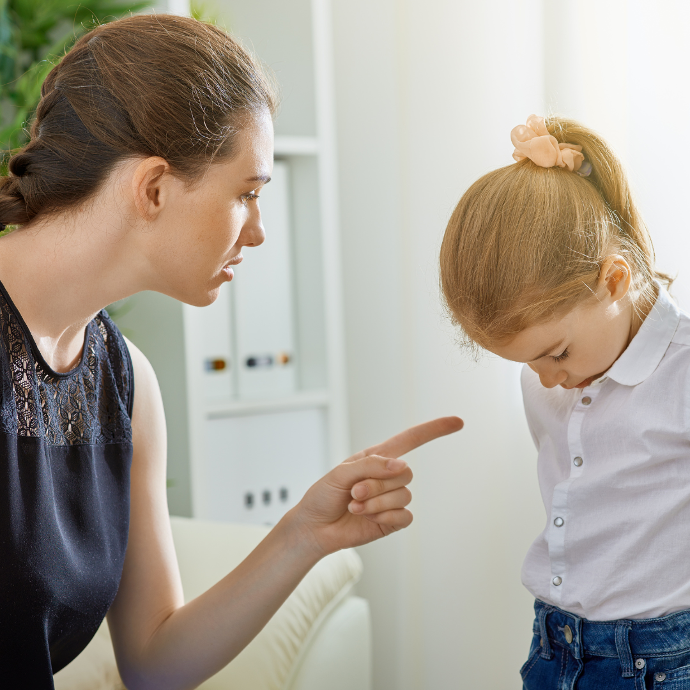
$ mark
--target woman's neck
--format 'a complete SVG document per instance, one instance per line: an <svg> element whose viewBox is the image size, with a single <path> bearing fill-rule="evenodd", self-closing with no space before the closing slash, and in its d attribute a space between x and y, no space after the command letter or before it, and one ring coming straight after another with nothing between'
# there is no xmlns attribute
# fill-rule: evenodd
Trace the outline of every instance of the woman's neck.
<svg viewBox="0 0 690 690"><path fill-rule="evenodd" d="M81 210L69 216L51 217L18 229L0 239L0 278L22 316L46 362L56 371L68 371L77 364L81 356L86 325L102 308L139 290L137 259L121 215L107 204L97 211Z"/></svg>

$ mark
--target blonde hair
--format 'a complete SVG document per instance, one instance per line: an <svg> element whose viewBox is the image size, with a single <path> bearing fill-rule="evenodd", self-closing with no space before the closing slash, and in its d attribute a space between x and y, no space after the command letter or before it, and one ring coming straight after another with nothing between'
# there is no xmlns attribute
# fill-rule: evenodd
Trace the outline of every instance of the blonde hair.
<svg viewBox="0 0 690 690"><path fill-rule="evenodd" d="M440 276L442 293L451 318L462 330L466 344L484 347L509 340L526 327L546 321L569 310L594 295L602 264L607 256L616 253L625 257L632 269L631 300L635 310L645 314L655 299L654 278L671 285L672 278L656 270L652 241L634 202L626 175L620 162L605 141L593 131L572 120L552 117L546 120L547 129L559 142L581 145L586 159L592 164L592 173L586 178L562 168L542 168L527 159L484 175L468 189L457 205L448 224L440 252Z"/></svg>

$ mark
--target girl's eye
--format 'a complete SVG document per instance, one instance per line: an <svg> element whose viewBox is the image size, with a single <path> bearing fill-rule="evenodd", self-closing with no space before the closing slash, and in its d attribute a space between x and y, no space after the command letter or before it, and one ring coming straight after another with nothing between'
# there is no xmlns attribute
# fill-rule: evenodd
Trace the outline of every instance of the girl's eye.
<svg viewBox="0 0 690 690"><path fill-rule="evenodd" d="M569 352L567 348L560 355L556 356L553 357L554 361L558 362L562 361L568 357L569 356Z"/></svg>

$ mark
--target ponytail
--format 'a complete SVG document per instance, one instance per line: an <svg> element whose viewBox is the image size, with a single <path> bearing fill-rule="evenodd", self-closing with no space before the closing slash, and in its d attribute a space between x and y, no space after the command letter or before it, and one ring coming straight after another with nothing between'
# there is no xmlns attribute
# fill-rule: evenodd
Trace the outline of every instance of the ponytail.
<svg viewBox="0 0 690 690"><path fill-rule="evenodd" d="M673 281L672 277L655 269L655 254L651 237L636 204L624 169L620 161L606 141L593 131L572 120L553 117L546 120L547 129L558 141L581 145L586 158L592 164L592 172L587 179L597 190L617 221L620 231L630 239L632 246L638 250L641 269L652 279L657 279L669 286Z"/></svg>

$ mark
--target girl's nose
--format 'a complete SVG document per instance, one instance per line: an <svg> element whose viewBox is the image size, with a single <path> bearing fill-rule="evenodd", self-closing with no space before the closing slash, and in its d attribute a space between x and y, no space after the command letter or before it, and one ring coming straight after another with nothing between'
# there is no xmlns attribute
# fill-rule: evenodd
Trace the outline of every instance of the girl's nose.
<svg viewBox="0 0 690 690"><path fill-rule="evenodd" d="M553 374L549 373L539 373L540 381L543 386L547 388L552 388L565 382L568 376L566 372L562 371L559 371Z"/></svg>
<svg viewBox="0 0 690 690"><path fill-rule="evenodd" d="M558 369L551 371L546 367L537 367L531 364L529 365L539 376L541 385L547 388L552 388L563 383L567 380L568 376L567 372Z"/></svg>

